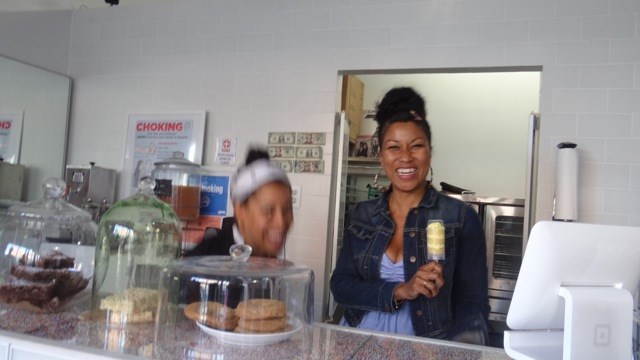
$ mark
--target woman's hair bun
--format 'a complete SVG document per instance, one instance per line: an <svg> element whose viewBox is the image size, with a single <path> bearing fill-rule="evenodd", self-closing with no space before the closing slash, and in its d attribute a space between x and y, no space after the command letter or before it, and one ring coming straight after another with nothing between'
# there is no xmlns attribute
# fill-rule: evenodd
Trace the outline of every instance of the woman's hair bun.
<svg viewBox="0 0 640 360"><path fill-rule="evenodd" d="M414 112L418 116L425 120L426 120L426 109L424 100L421 95L411 88L409 87L398 87L388 91L378 106L375 118L379 125L384 124L386 120L397 114Z"/></svg>
<svg viewBox="0 0 640 360"><path fill-rule="evenodd" d="M265 159L269 160L270 158L268 153L266 150L259 148L250 148L247 153L245 165L248 165L257 160L261 159Z"/></svg>

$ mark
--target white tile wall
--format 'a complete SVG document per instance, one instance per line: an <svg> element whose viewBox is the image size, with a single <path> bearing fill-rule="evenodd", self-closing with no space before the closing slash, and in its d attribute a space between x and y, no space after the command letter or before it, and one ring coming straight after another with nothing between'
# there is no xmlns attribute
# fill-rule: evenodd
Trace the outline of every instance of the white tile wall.
<svg viewBox="0 0 640 360"><path fill-rule="evenodd" d="M129 7L73 11L68 71L76 83L69 149L69 163L79 164L95 161L106 167L122 169L127 116L128 112L206 109L209 117L204 163L212 165L212 148L216 135L238 135L240 155L250 141L265 141L267 131L279 130L332 132L333 112L336 107L336 76L342 70L542 65L540 104L542 124L536 219L550 219L554 188L556 143L563 141L577 142L581 155L580 220L590 222L640 226L640 93L640 2L636 0L490 0L404 1L337 0L187 0L137 8ZM296 261L310 265L316 274L316 313L320 319L330 178L331 137L324 149L326 175L291 175L292 182L302 185L302 207L297 211L287 254Z"/></svg>

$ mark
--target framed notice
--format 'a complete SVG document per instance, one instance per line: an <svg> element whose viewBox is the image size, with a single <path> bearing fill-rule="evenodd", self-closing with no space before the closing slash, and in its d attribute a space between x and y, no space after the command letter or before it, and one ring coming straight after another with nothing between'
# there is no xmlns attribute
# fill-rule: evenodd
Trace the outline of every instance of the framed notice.
<svg viewBox="0 0 640 360"><path fill-rule="evenodd" d="M14 112L0 113L0 156L4 162L15 164L19 164L19 159L23 118L23 111L18 112Z"/></svg>
<svg viewBox="0 0 640 360"><path fill-rule="evenodd" d="M130 114L128 121L128 127L123 175L125 192L123 196L128 196L136 192L140 179L145 176L150 176L154 167L154 163L173 157L174 152L182 152L185 159L201 165L202 159L206 112L191 112L168 114Z"/></svg>

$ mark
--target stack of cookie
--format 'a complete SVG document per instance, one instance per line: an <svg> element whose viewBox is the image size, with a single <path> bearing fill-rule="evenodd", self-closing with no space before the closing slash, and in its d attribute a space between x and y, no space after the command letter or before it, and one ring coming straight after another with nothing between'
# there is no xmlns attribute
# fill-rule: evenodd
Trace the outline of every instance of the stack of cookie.
<svg viewBox="0 0 640 360"><path fill-rule="evenodd" d="M251 299L239 303L235 311L238 318L238 325L234 331L241 333L271 333L284 331L286 326L286 312L285 303L281 301L272 299Z"/></svg>

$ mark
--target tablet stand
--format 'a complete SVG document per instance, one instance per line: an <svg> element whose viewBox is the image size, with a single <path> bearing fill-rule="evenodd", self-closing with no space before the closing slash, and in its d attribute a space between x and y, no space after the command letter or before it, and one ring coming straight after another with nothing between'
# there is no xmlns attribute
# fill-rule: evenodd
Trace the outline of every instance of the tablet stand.
<svg viewBox="0 0 640 360"><path fill-rule="evenodd" d="M631 295L626 289L607 286L561 286L558 294L565 299L564 331L560 330L513 330L505 331L504 346L508 355L515 359L562 359L566 360L583 359L630 359L632 348L633 300Z"/></svg>

